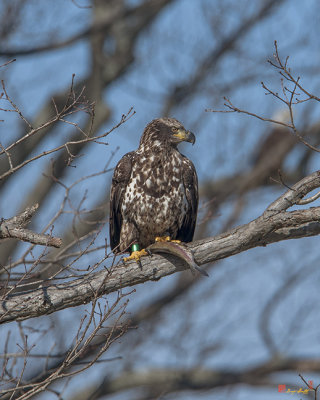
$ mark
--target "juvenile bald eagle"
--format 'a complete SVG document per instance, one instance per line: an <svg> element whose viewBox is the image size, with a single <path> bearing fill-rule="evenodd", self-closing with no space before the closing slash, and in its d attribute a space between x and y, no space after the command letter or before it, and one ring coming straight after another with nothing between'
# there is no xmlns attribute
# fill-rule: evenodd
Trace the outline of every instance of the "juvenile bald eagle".
<svg viewBox="0 0 320 400"><path fill-rule="evenodd" d="M194 144L195 138L193 133L186 130L180 122L172 118L160 118L152 121L147 125L142 135L138 149L123 156L115 168L112 182L110 200L110 232L111 248L115 254L122 252L128 252L140 255L146 254L136 250L143 249L154 243L156 237L163 237L167 236L171 239L186 242L192 241L196 222L198 202L198 186L197 175L193 163L178 151L177 146L182 140Z"/></svg>

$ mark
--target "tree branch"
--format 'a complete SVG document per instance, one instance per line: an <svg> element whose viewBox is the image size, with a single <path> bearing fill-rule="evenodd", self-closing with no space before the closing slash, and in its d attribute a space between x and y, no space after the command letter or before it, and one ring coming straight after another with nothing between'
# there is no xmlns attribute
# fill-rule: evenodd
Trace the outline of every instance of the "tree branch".
<svg viewBox="0 0 320 400"><path fill-rule="evenodd" d="M93 273L70 282L44 285L39 289L22 293L11 293L0 302L0 323L16 320L22 320L52 313L56 311L90 302L93 298L94 293L101 295L109 294L123 288L150 281L158 280L163 277L188 268L182 260L171 255L143 257L142 270L134 261L124 265L118 264L113 268ZM226 258L258 246L264 246L278 241L301 237L303 232L310 230L309 236L320 234L320 207L315 207L304 210L287 212L287 209L295 204L308 193L320 186L320 170L300 181L270 205L261 216L245 225L240 226L220 235L191 243L189 247L193 251L196 263L200 265Z"/></svg>
<svg viewBox="0 0 320 400"><path fill-rule="evenodd" d="M10 218L2 220L0 227L0 239L13 238L39 245L50 246L58 248L62 245L62 239L55 237L45 234L39 234L32 231L24 228L25 225L30 222L31 219L35 212L38 208L38 203L18 215Z"/></svg>

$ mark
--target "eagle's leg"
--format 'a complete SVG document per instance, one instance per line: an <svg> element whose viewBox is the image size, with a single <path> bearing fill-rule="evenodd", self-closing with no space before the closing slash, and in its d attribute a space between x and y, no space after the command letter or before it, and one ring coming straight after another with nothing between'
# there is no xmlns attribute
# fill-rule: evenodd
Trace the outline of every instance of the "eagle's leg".
<svg viewBox="0 0 320 400"><path fill-rule="evenodd" d="M148 255L148 252L144 249L140 250L139 245L137 244L133 244L131 247L131 252L130 256L123 259L126 263L126 261L135 260L140 266L140 259L143 255L144 256Z"/></svg>
<svg viewBox="0 0 320 400"><path fill-rule="evenodd" d="M162 237L157 237L155 238L155 242L168 242L181 243L181 241L179 240L171 240L171 237L169 236L164 236Z"/></svg>

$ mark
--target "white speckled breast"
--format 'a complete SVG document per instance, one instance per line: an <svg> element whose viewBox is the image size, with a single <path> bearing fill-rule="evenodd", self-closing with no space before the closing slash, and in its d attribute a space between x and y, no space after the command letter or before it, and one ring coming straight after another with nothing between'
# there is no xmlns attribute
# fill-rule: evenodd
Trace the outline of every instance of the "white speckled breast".
<svg viewBox="0 0 320 400"><path fill-rule="evenodd" d="M137 157L138 161L133 165L130 179L125 192L121 211L125 220L133 222L137 226L140 233L139 240L142 246L150 244L147 238L168 235L175 235L187 210L187 204L182 176L182 167L183 159L181 155L177 150L173 150L167 157L166 161L164 164L163 154L144 154L141 158ZM128 204L130 204L130 215L126 212L129 210ZM180 219L175 218L178 214ZM131 221L133 216L135 221Z"/></svg>

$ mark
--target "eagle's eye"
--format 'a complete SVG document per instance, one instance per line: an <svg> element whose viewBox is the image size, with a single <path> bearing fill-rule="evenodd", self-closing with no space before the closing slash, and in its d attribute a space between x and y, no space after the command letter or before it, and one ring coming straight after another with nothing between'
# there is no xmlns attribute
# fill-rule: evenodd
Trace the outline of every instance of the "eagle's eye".
<svg viewBox="0 0 320 400"><path fill-rule="evenodd" d="M176 127L172 127L172 131L175 132L179 131L178 130L178 128Z"/></svg>

